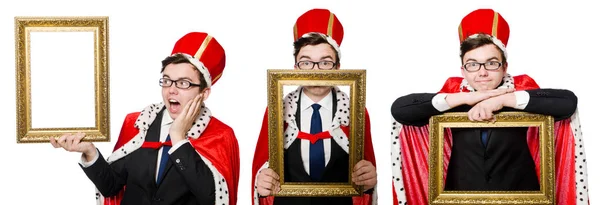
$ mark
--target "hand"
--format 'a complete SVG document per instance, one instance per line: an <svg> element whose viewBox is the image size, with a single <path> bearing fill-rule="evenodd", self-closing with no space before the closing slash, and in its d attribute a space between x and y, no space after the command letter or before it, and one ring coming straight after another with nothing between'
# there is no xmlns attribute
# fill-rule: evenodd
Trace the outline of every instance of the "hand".
<svg viewBox="0 0 600 205"><path fill-rule="evenodd" d="M257 178L257 191L260 196L268 196L279 192L280 190L279 175L272 170L273 169L267 168L262 170L261 170Z"/></svg>
<svg viewBox="0 0 600 205"><path fill-rule="evenodd" d="M377 183L377 175L376 170L372 163L368 161L364 160L360 160L354 167L354 169L352 175L352 180L355 184L360 185L364 185L364 190L368 190L374 188Z"/></svg>
<svg viewBox="0 0 600 205"><path fill-rule="evenodd" d="M451 107L455 107L464 104L470 105L472 106L484 100L488 99L508 93L512 93L516 90L513 88L506 89L496 89L492 90L480 91L465 93L459 93L449 94L446 98L447 103Z"/></svg>
<svg viewBox="0 0 600 205"><path fill-rule="evenodd" d="M494 115L493 117L493 112L497 111L503 108L505 103L505 100L508 95L501 95L484 100L478 103L472 108L468 112L468 114L469 120L474 121L487 121L494 122L495 120Z"/></svg>
<svg viewBox="0 0 600 205"><path fill-rule="evenodd" d="M170 128L169 132L171 139L172 144L175 145L180 141L186 138L187 131L191 129L193 123L198 117L200 113L200 109L202 104L202 100L203 98L201 93L192 100L187 103L186 104L182 111L179 115L173 122Z"/></svg>
<svg viewBox="0 0 600 205"><path fill-rule="evenodd" d="M73 134L68 133L63 135L58 139L53 138L55 137L50 137L50 142L54 148L62 148L70 152L78 152L82 153L86 159L86 161L90 161L95 158L96 154L96 149L92 142L80 142L85 137L85 133L81 133Z"/></svg>

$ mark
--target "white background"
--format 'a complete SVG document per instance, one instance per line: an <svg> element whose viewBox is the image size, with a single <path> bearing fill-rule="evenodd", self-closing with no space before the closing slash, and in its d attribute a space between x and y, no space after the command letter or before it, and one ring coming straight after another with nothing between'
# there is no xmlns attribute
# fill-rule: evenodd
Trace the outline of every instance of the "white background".
<svg viewBox="0 0 600 205"><path fill-rule="evenodd" d="M579 108L588 156L597 156L600 130L596 126L598 113L593 99L598 81L597 76L599 51L598 28L600 17L591 1L450 1L269 1L168 1L160 2L138 1L42 1L15 1L3 1L0 6L0 60L3 77L0 81L2 106L4 111L1 123L0 151L3 157L0 163L0 196L6 200L16 200L18 204L94 204L94 186L78 166L79 155L52 148L50 144L16 144L14 16L110 16L110 67L111 143L96 143L103 154L108 156L115 142L126 114L140 110L149 104L161 101L159 82L160 60L169 55L176 40L189 31L205 31L214 36L225 48L227 55L227 64L222 78L217 82L207 103L214 115L233 128L240 143L241 165L238 198L240 204L251 204L251 168L254 149L267 102L266 95L266 69L291 69L293 65L293 26L297 17L306 11L315 7L330 8L338 17L345 27L345 35L342 45L342 69L367 69L367 104L371 117L373 141L377 161L380 204L391 203L390 106L397 97L415 92L438 92L447 77L460 75L459 43L457 29L463 16L477 8L490 7L500 12L509 23L512 31L508 45L509 72L515 75L526 73L533 77L541 87L571 89L579 98ZM600 177L599 158L589 157L588 164L591 202L598 201ZM65 103L79 95L68 87L56 90L56 96L68 96L54 99ZM65 58L56 60L68 61L76 51L56 48ZM79 117L63 115L54 120L66 120Z"/></svg>
<svg viewBox="0 0 600 205"><path fill-rule="evenodd" d="M32 128L46 128L95 127L95 93L88 91L93 91L95 86L94 65L94 33L89 31L66 32L30 31L31 73L31 108ZM61 52L56 52L57 48L64 50L75 50L78 52L73 55L77 57L66 60L62 60L65 55ZM60 114L69 115L76 115L79 117L61 120L55 120L55 116ZM59 92L55 91L68 88L70 92ZM69 99L68 103L59 99ZM76 97L69 93L77 93ZM57 100L48 100L55 98Z"/></svg>

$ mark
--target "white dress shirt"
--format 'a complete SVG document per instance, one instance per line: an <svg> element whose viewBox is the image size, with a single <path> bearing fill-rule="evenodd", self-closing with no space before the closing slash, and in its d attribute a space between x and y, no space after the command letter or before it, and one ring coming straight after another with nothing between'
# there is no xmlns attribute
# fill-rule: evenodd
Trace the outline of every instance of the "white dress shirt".
<svg viewBox="0 0 600 205"><path fill-rule="evenodd" d="M170 127L174 120L171 118L167 110L166 109L163 113L162 121L161 122L160 137L160 141L163 142L166 140L167 136L169 133ZM85 161L85 158L82 153L82 156L79 163L85 168L90 166L94 164L98 158L99 157L98 150L96 150L96 157L92 160L88 162ZM157 163L155 174L155 180L157 180L160 163L162 159L162 153L163 147L161 147L158 152ZM172 146L168 153L170 154L174 152L178 148L184 144L189 142L189 140L185 139Z"/></svg>
<svg viewBox="0 0 600 205"><path fill-rule="evenodd" d="M305 132L310 134L311 122L313 111L312 106L315 102L310 99L304 92L301 92L301 104L299 108L301 112L301 131ZM321 118L322 124L322 130L325 131L331 127L333 107L332 96L331 90L327 96L325 96L318 104L322 106L319 110ZM305 139L301 139L301 156L306 173L310 174L310 141ZM331 153L331 138L323 140L325 159L325 165L326 167L330 159Z"/></svg>
<svg viewBox="0 0 600 205"><path fill-rule="evenodd" d="M443 112L449 110L450 108L446 100L447 93L442 93L435 95L432 100L433 105L438 111ZM529 93L525 91L516 91L514 92L516 99L516 109L523 110L527 105L529 101L530 97Z"/></svg>

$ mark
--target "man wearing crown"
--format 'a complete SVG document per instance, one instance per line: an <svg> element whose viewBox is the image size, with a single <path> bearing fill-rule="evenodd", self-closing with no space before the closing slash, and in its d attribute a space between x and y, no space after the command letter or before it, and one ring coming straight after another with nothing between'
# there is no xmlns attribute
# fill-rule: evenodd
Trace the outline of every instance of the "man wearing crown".
<svg viewBox="0 0 600 205"><path fill-rule="evenodd" d="M284 147L284 170L286 182L348 182L349 152L348 141L349 111L350 101L348 95L336 87L316 86L301 86L296 90L289 93L284 99L285 106L284 111L285 138ZM279 177L269 166L268 157L268 117L265 111L261 130L255 152L252 173L252 201L256 205L284 204L288 205L299 204L345 204L364 205L377 203L375 187L377 183L374 154L371 140L369 115L365 112L365 127L364 158L353 167L352 180L355 184L364 186L365 192L361 196L349 197L276 197L270 196L279 191ZM313 9L306 12L298 18L294 27L294 45L295 69L305 70L316 69L326 70L339 69L340 61L340 46L343 36L343 28L335 14L325 9Z"/></svg>
<svg viewBox="0 0 600 205"><path fill-rule="evenodd" d="M586 164L581 129L577 115L577 97L571 91L562 89L542 89L527 75L512 76L507 73L507 56L506 47L509 36L509 25L498 12L490 9L478 9L465 16L459 26L460 54L462 64L461 71L463 77L452 77L447 80L443 88L437 93L417 93L399 97L392 105L391 112L395 120L392 126L392 164L394 204L428 205L428 123L430 117L447 112L467 112L471 121L494 121L494 113L500 111L521 111L554 116L555 122L555 150L556 202L561 205L588 204ZM539 179L539 139L536 132L528 132L528 128L508 127L510 128L474 128L462 129L454 128L445 133L444 147L445 151L444 162L445 181L444 190L481 191L527 191L540 190Z"/></svg>
<svg viewBox="0 0 600 205"><path fill-rule="evenodd" d="M68 151L82 153L80 165L88 177L95 185L97 190L96 197L99 204L109 205L126 204L138 205L147 204L236 204L239 173L239 152L238 143L233 131L230 127L214 117L204 103L211 92L211 88L221 76L225 66L225 52L216 39L206 33L191 32L179 39L172 50L172 54L162 61L162 66L160 84L162 88L163 102L149 105L140 112L131 113L126 116L113 152L106 160L96 147L90 142L82 142L83 134L66 134L58 139L50 138L51 144L57 148L61 147Z"/></svg>

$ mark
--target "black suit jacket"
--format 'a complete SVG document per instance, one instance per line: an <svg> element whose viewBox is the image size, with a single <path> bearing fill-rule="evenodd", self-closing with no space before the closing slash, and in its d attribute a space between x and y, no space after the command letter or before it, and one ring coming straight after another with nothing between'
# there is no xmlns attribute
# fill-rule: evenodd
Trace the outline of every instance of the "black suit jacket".
<svg viewBox="0 0 600 205"><path fill-rule="evenodd" d="M119 193L125 184L125 191L121 203L123 205L167 204L172 205L214 204L215 198L215 190L214 179L211 171L196 152L189 142L180 147L169 156L167 163L162 181L157 185L155 179L157 164L158 149L140 148L109 165L98 150L99 157L93 165L82 169L104 196L113 196ZM159 141L160 129L164 110L159 113L147 132L146 141Z"/></svg>
<svg viewBox="0 0 600 205"><path fill-rule="evenodd" d="M539 190L539 184L536 174L535 165L526 142L527 128L452 128L453 144L451 158L448 167L445 190L473 190L486 191L493 190L500 191L523 190ZM577 98L570 90L548 89L526 90L530 96L530 100L523 111L553 116L556 121L570 117L575 111L577 104ZM431 101L436 94L432 93L419 93L400 97L392 104L392 114L395 120L405 125L420 126L428 124L430 116L441 114L433 105ZM482 145L481 136L481 129L489 129L489 138L487 147ZM467 112L472 106L463 105L452 109L447 112ZM504 108L499 111L519 111L511 108Z"/></svg>

